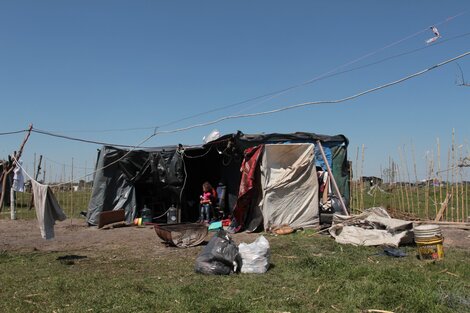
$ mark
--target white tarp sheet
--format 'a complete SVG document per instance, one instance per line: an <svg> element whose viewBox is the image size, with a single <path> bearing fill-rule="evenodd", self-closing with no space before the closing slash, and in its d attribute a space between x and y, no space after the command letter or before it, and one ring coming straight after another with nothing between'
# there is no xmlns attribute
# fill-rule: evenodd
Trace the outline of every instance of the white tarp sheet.
<svg viewBox="0 0 470 313"><path fill-rule="evenodd" d="M391 218L385 209L381 208L371 208L360 214L355 216L347 216L335 214L333 218L333 226L328 230L335 239L337 243L344 244L371 246L383 245L387 246L398 247L399 245L408 243L413 240L412 222Z"/></svg>
<svg viewBox="0 0 470 313"><path fill-rule="evenodd" d="M286 224L294 228L317 226L319 222L318 199L318 182L314 159L314 144L267 144L262 157L261 168L261 184L263 197L260 202L260 206L263 216L264 224L264 228L268 229L273 226Z"/></svg>

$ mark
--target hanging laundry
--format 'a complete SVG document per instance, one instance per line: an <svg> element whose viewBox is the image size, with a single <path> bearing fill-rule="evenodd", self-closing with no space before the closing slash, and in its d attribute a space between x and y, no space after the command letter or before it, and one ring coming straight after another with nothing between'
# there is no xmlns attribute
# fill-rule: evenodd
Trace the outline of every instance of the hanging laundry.
<svg viewBox="0 0 470 313"><path fill-rule="evenodd" d="M435 41L441 37L439 32L437 28L438 27L432 26L430 28L434 34L434 37L431 38L425 41L427 42L425 43L429 44Z"/></svg>
<svg viewBox="0 0 470 313"><path fill-rule="evenodd" d="M19 160L18 163L14 169L14 174L13 183L12 187L14 191L20 192L24 192L24 178L23 171L21 166L23 161Z"/></svg>
<svg viewBox="0 0 470 313"><path fill-rule="evenodd" d="M34 204L42 238L47 239L54 239L54 226L56 220L62 221L66 219L66 216L63 211L49 186L40 184L32 179L32 186L34 197Z"/></svg>

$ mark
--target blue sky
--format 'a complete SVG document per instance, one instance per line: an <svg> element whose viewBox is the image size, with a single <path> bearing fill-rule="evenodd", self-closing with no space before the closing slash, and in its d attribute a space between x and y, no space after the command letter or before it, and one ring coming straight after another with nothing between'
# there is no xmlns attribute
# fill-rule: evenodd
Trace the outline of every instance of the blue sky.
<svg viewBox="0 0 470 313"><path fill-rule="evenodd" d="M150 135L153 127L303 83L334 70L341 71L364 67L300 87L272 98L257 100L176 123L161 129L168 130L212 120L227 115L263 111L308 101L339 99L408 75L470 50L470 1L460 1L269 1L1 1L0 6L0 98L2 105L0 132L24 129L31 123L37 128L83 139L133 145ZM357 147L365 146L364 174L380 176L380 168L386 167L390 156L399 162L398 148L405 149L410 164L412 143L416 153L419 176L426 177L426 155L436 154L436 139L441 138L442 163L446 163L453 128L462 154L469 154L470 87L459 87L454 83L459 70L456 64L449 64L412 80L342 104L310 107L262 117L233 120L184 132L153 137L146 145L155 146L180 143L197 145L214 127L224 134L240 130L246 133L307 131L332 135L342 133L350 139L350 159L355 161ZM25 149L24 159L31 172L34 153L45 155L50 165L60 168L60 163L70 164L73 157L75 166L91 168L99 145L80 143L33 133ZM0 136L0 158L4 158L19 146L25 134ZM442 36L434 45L426 46L425 40L433 36L427 27L437 24ZM470 81L470 56L457 61ZM122 131L131 128L145 129Z"/></svg>

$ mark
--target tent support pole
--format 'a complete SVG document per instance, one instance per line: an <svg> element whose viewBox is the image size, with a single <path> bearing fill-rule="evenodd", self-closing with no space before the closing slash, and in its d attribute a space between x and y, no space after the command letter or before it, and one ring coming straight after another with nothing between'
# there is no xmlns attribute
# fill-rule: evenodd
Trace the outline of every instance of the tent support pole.
<svg viewBox="0 0 470 313"><path fill-rule="evenodd" d="M332 172L327 159L321 143L320 140L317 140L317 144L321 152L322 156L323 159L326 165L328 173L331 178L331 181L335 190L335 192L339 199L344 214L348 216L349 216L349 214L344 202L341 194L338 187L335 179Z"/></svg>

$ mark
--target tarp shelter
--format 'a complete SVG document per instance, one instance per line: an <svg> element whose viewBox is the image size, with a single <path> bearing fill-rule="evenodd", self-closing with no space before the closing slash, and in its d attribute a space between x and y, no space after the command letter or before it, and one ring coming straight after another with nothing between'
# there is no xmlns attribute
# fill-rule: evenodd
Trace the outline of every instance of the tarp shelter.
<svg viewBox="0 0 470 313"><path fill-rule="evenodd" d="M261 179L261 187L262 197L259 207L262 213L264 224L264 228L267 229L274 225L278 225L287 224L292 227L311 227L319 224L318 197L318 179L315 165L314 150L314 144L271 144L265 145L263 156L260 167Z"/></svg>
<svg viewBox="0 0 470 313"><path fill-rule="evenodd" d="M203 182L208 181L215 187L219 184L225 186L226 194L225 201L226 211L231 213L236 204L239 193L241 177L240 168L244 158L245 150L259 145L276 144L315 143L320 140L326 151L335 178L342 194L349 200L349 170L347 158L348 139L343 135L329 136L301 132L289 134L262 134L250 135L239 133L226 135L200 146L172 146L134 150L130 151L119 147L104 146L98 154L92 194L88 209L87 220L90 225L98 225L100 212L112 210L124 209L126 213L126 222L131 223L138 216L144 205L147 205L158 222L165 221L164 213L174 203L181 211L181 221L193 221L197 219L199 199ZM316 166L324 166L316 148L314 150Z"/></svg>

